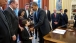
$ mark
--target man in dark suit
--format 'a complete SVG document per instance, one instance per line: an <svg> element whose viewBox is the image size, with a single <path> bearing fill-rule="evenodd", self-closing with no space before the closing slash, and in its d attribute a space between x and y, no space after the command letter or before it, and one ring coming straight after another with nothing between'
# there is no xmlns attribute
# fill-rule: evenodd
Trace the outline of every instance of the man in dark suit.
<svg viewBox="0 0 76 43"><path fill-rule="evenodd" d="M54 9L54 12L51 16L52 24L52 28L55 29L59 26L60 17L59 16L56 12L56 9Z"/></svg>
<svg viewBox="0 0 76 43"><path fill-rule="evenodd" d="M62 27L65 28L67 27L68 20L67 11L69 10L65 9L64 12L64 14L62 16Z"/></svg>
<svg viewBox="0 0 76 43"><path fill-rule="evenodd" d="M18 19L14 11L17 7L18 3L14 0L10 0L9 5L9 7L8 8L4 10L5 15L7 19L8 24L10 29L11 35L11 43L18 43L16 41L18 28Z"/></svg>
<svg viewBox="0 0 76 43"><path fill-rule="evenodd" d="M64 10L60 9L60 14L59 12L60 17L59 26L62 26L62 19L63 11Z"/></svg>
<svg viewBox="0 0 76 43"><path fill-rule="evenodd" d="M0 43L10 43L10 38L11 40L10 36L10 32L8 24L4 14L3 15L2 6L4 6L7 2L7 0L0 0Z"/></svg>
<svg viewBox="0 0 76 43"><path fill-rule="evenodd" d="M48 18L49 22L51 21L50 12L47 8L47 6L44 6L44 9Z"/></svg>
<svg viewBox="0 0 76 43"><path fill-rule="evenodd" d="M36 11L34 15L34 28L37 29L38 29L39 35L39 43L44 43L44 41L43 37L51 31L49 22L47 17L45 11L39 8L38 7L37 3L36 2L32 2L31 6L34 11Z"/></svg>
<svg viewBox="0 0 76 43"><path fill-rule="evenodd" d="M75 20L74 26L76 29L76 16L75 14L74 20Z"/></svg>
<svg viewBox="0 0 76 43"><path fill-rule="evenodd" d="M26 3L25 6L25 12L24 17L25 19L29 19L30 12L29 9L29 3Z"/></svg>

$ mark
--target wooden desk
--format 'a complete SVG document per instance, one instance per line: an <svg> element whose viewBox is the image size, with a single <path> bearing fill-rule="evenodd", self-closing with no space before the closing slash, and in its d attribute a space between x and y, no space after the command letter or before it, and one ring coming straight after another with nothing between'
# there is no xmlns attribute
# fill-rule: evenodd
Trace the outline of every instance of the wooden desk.
<svg viewBox="0 0 76 43"><path fill-rule="evenodd" d="M44 43L76 43L76 36L74 34L76 33L68 31L64 34L66 35L63 35L61 39L56 39L51 37L52 34L48 34L45 36L44 37ZM55 36L56 36L56 35L55 34ZM57 36L58 36L58 35L57 34Z"/></svg>

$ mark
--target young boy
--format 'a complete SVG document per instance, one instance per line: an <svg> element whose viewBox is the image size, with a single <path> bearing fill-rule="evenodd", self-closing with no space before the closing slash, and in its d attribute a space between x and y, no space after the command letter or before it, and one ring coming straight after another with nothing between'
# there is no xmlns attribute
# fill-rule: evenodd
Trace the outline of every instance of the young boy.
<svg viewBox="0 0 76 43"><path fill-rule="evenodd" d="M23 20L22 22L24 30L22 31L21 32L20 38L22 43L32 43L32 38L34 38L30 36L30 32L28 31L30 31L28 25L29 27L30 23L28 20Z"/></svg>
<svg viewBox="0 0 76 43"><path fill-rule="evenodd" d="M33 23L29 23L31 24L29 25L31 37L33 37L34 33L34 27L33 29L34 25Z"/></svg>

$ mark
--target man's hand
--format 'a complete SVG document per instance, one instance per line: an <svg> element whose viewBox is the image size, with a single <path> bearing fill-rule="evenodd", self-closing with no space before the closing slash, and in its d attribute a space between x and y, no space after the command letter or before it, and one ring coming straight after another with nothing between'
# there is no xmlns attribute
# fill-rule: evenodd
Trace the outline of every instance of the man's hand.
<svg viewBox="0 0 76 43"><path fill-rule="evenodd" d="M20 27L20 30L23 31L25 29L22 27Z"/></svg>
<svg viewBox="0 0 76 43"><path fill-rule="evenodd" d="M58 24L58 22L53 22L56 24Z"/></svg>
<svg viewBox="0 0 76 43"><path fill-rule="evenodd" d="M29 31L34 31L34 27L33 27L29 29L31 30Z"/></svg>
<svg viewBox="0 0 76 43"><path fill-rule="evenodd" d="M12 37L13 41L16 41L16 35L13 35Z"/></svg>
<svg viewBox="0 0 76 43"><path fill-rule="evenodd" d="M20 30L23 31L25 29L19 25Z"/></svg>
<svg viewBox="0 0 76 43"><path fill-rule="evenodd" d="M34 39L32 38L34 37L29 37L30 40Z"/></svg>

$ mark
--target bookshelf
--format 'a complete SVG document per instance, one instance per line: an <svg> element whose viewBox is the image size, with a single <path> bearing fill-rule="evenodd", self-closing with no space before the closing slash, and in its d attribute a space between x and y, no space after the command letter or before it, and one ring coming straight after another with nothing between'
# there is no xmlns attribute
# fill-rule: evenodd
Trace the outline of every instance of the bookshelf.
<svg viewBox="0 0 76 43"><path fill-rule="evenodd" d="M74 19L74 17L76 14L76 0L72 0L71 7L71 19Z"/></svg>
<svg viewBox="0 0 76 43"><path fill-rule="evenodd" d="M76 14L76 4L73 4L72 6L72 10L71 15L72 13L71 18L72 19L74 19L74 17Z"/></svg>

